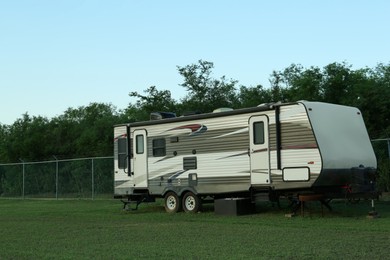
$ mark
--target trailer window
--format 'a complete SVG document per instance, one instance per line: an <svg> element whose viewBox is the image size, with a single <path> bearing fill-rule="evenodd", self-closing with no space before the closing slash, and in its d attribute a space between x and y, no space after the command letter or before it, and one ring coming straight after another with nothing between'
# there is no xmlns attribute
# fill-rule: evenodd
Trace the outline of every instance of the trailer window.
<svg viewBox="0 0 390 260"><path fill-rule="evenodd" d="M118 167L119 169L123 169L127 168L127 159L126 161L127 153L127 138L122 138L118 139Z"/></svg>
<svg viewBox="0 0 390 260"><path fill-rule="evenodd" d="M264 144L264 122L260 121L261 122L254 122L253 125L253 130L254 144L258 145L260 144Z"/></svg>
<svg viewBox="0 0 390 260"><path fill-rule="evenodd" d="M154 139L153 142L153 156L157 157L161 156L165 156L166 154L166 143L165 138L162 138L158 139Z"/></svg>
<svg viewBox="0 0 390 260"><path fill-rule="evenodd" d="M136 153L139 154L143 154L144 152L144 136L142 135L137 135L136 138Z"/></svg>

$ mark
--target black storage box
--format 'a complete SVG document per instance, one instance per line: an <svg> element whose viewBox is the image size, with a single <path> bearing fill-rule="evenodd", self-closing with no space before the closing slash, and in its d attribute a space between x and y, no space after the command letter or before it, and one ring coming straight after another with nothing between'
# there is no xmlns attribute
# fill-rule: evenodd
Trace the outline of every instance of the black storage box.
<svg viewBox="0 0 390 260"><path fill-rule="evenodd" d="M220 215L231 215L236 216L240 215L251 214L253 213L255 208L255 204L251 202L252 201L248 198L226 198L222 199L219 199L215 200L214 205L214 210L215 214Z"/></svg>

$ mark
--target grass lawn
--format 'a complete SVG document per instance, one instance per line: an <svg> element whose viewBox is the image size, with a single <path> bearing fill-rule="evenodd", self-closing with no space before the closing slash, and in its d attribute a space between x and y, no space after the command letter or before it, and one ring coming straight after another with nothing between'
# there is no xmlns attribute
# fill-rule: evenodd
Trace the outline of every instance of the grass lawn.
<svg viewBox="0 0 390 260"><path fill-rule="evenodd" d="M338 201L332 202L333 211L329 212L325 209L325 216L321 217L319 206L314 203L310 203L311 214L305 213L305 217L298 216L286 219L287 208L281 209L273 208L268 202L258 204L258 213L244 216L220 216L214 214L212 205L208 205L203 213L193 214L180 213L174 214L166 214L161 202L141 205L138 211L122 211L122 204L116 200L14 200L0 199L0 259L178 259L268 259L277 258L300 259L388 259L390 255L390 200L382 200L376 203L376 208L381 217L376 219L368 219L367 214L370 209L370 201L363 201L355 205Z"/></svg>

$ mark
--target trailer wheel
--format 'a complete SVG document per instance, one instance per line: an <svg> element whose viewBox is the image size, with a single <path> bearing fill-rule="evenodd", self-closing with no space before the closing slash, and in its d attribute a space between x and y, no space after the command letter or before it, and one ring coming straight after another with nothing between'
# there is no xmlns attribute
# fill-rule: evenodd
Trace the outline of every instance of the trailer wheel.
<svg viewBox="0 0 390 260"><path fill-rule="evenodd" d="M169 192L165 195L164 200L164 204L166 212L171 213L175 213L181 211L182 207L181 206L180 199L176 193L174 192Z"/></svg>
<svg viewBox="0 0 390 260"><path fill-rule="evenodd" d="M201 201L199 197L193 193L192 192L188 192L184 195L183 200L183 208L185 212L190 213L194 213L198 212L201 208Z"/></svg>

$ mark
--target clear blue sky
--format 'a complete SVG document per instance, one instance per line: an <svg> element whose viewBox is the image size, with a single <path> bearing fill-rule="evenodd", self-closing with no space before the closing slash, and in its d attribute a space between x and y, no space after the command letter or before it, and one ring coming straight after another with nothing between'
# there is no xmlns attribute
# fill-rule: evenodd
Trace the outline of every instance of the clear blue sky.
<svg viewBox="0 0 390 260"><path fill-rule="evenodd" d="M1 0L0 8L0 124L11 124L26 112L31 116L44 116L49 118L60 115L69 107L75 108L95 102L111 103L119 109L126 108L131 100L127 93L134 91L141 92L153 84L160 90L169 89L176 100L185 96L185 90L178 85L183 81L175 67L195 63L200 59L214 62L214 77L218 78L224 75L239 81L240 85L253 86L259 84L269 88L269 77L273 70L282 70L293 63L301 64L306 67L315 66L322 67L330 63L347 61L353 68L374 67L381 62L386 64L390 63L390 1L384 0L361 1L357 0L294 0L242 1L216 0L179 1L173 0L158 1L106 0Z"/></svg>

